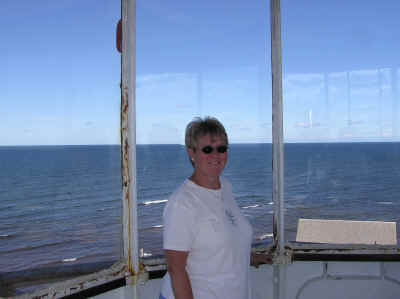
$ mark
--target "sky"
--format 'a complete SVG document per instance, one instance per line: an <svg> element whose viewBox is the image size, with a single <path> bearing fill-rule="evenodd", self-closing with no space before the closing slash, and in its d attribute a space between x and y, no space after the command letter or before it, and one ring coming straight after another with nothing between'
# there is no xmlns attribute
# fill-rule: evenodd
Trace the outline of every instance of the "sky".
<svg viewBox="0 0 400 299"><path fill-rule="evenodd" d="M226 127L231 143L248 143L271 142L271 76L269 18L269 1L208 0L196 1L174 0L137 0L136 72L137 144L183 144L185 126L193 117L209 115L217 117ZM0 5L0 116L0 146L23 145L119 144L120 78L120 56L115 47L115 28L121 12L119 0L49 0L23 1L1 0ZM287 142L399 141L400 77L399 1L323 1L309 0L299 1L281 0L282 34L284 137Z"/></svg>

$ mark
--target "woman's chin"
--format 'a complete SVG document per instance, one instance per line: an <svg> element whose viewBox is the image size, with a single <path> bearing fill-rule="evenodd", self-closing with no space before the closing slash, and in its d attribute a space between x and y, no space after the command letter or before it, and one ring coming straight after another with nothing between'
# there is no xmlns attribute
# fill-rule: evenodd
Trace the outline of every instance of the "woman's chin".
<svg viewBox="0 0 400 299"><path fill-rule="evenodd" d="M218 179L221 174L223 170L224 169L218 168L210 168L208 172L207 173L209 178L211 178Z"/></svg>

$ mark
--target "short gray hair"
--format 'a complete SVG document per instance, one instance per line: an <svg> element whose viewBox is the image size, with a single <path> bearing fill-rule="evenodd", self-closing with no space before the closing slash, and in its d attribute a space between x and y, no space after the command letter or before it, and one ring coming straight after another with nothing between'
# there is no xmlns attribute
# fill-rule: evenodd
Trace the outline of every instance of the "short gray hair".
<svg viewBox="0 0 400 299"><path fill-rule="evenodd" d="M224 126L214 117L207 116L203 119L199 117L195 118L187 125L185 135L185 143L186 147L191 149L196 150L198 138L208 135L221 138L228 146L228 138Z"/></svg>

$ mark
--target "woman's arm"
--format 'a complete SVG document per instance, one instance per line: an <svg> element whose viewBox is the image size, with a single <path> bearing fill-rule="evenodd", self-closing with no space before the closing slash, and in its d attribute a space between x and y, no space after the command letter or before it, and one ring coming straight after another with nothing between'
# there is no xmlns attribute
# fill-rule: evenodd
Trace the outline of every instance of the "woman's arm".
<svg viewBox="0 0 400 299"><path fill-rule="evenodd" d="M188 275L186 271L186 263L189 252L185 251L165 250L165 255L167 267L167 270L170 276L175 299L193 299L193 295L191 286L190 281Z"/></svg>

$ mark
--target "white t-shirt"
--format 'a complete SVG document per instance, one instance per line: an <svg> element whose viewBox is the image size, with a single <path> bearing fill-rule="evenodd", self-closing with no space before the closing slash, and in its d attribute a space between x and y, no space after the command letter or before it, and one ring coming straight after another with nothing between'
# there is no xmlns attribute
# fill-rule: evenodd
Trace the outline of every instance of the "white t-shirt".
<svg viewBox="0 0 400 299"><path fill-rule="evenodd" d="M248 221L241 213L233 197L231 184L225 179L221 178L221 188L217 190L208 189L200 186L189 180L185 181L171 196L164 210L164 236L163 244L164 249L183 251L189 251L186 268L190 280L193 293L195 299L250 299L249 292L249 269L252 234L252 229ZM168 272L164 278L161 294L168 299L174 298Z"/></svg>

